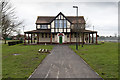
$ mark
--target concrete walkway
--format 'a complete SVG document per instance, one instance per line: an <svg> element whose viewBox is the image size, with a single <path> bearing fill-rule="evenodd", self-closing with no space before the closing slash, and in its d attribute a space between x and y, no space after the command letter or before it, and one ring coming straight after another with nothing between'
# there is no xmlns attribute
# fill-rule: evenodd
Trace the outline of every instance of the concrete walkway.
<svg viewBox="0 0 120 80"><path fill-rule="evenodd" d="M97 75L96 72L95 72L84 62L82 58L81 58L66 45L56 45L53 49L51 53L51 54L48 55L38 67L30 77L29 80L31 80L35 78L95 78L93 79L97 78L97 79L98 80L98 77L99 78L101 77ZM101 78L100 80L102 80Z"/></svg>

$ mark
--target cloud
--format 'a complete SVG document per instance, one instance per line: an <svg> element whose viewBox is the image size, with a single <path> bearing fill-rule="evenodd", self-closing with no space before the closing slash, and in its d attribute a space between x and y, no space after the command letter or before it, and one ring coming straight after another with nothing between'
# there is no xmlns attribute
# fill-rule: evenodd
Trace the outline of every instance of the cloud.
<svg viewBox="0 0 120 80"><path fill-rule="evenodd" d="M34 30L36 27L35 22L37 18L37 16L55 16L60 12L61 12L66 16L74 16L76 15L76 11L77 10L73 9L73 5L77 5L79 8L79 16L84 16L86 20L87 17L90 22L91 22L92 26L94 25L96 30L99 32L99 35L110 35L114 35L115 31L117 34L118 22L118 7L117 2L69 2L42 2L39 0L13 0L12 2L13 4L16 8L17 16L22 20L23 18L26 28L25 26L25 31L32 30ZM87 29L92 29L92 27L90 28ZM103 33L104 31L104 34Z"/></svg>

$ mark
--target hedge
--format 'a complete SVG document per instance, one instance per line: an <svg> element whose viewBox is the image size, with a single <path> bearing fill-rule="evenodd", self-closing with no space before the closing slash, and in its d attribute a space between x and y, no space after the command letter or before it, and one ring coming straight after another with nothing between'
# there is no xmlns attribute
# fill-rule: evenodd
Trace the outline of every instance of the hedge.
<svg viewBox="0 0 120 80"><path fill-rule="evenodd" d="M11 41L13 42L8 42L8 44L9 46L19 44L24 42L22 41Z"/></svg>

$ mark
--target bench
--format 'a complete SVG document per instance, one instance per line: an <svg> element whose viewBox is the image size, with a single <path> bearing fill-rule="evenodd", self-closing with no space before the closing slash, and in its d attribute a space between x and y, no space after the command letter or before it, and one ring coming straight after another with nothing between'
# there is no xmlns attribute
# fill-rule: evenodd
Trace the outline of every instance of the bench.
<svg viewBox="0 0 120 80"><path fill-rule="evenodd" d="M49 53L51 52L47 49L39 49L38 52L41 53Z"/></svg>

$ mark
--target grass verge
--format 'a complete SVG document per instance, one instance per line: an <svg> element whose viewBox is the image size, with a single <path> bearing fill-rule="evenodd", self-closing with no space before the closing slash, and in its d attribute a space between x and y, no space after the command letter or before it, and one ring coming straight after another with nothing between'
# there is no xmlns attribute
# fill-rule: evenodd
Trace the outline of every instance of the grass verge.
<svg viewBox="0 0 120 80"><path fill-rule="evenodd" d="M81 57L97 72L101 77L105 79L108 78L118 78L118 43L106 42L104 44L98 45L84 45L84 47L79 47L79 49L77 52L75 49L75 45L71 45L70 48L71 48Z"/></svg>
<svg viewBox="0 0 120 80"><path fill-rule="evenodd" d="M12 46L8 46L7 44L2 44L2 78L24 78L21 80L23 80L27 78L31 75L35 68L37 68L37 67L46 56L48 54L42 54L38 53L38 49L42 48L43 49L48 49L50 50L54 47L51 45L24 45L20 44ZM18 54L19 55L14 55L14 54Z"/></svg>

